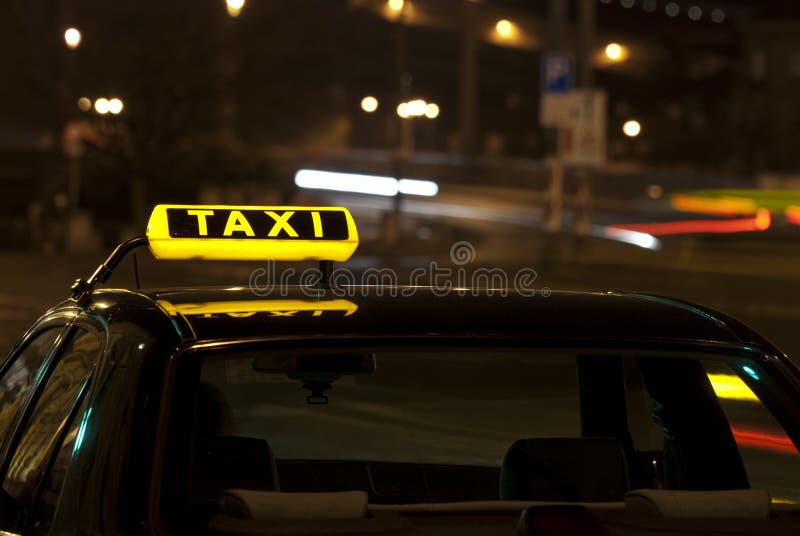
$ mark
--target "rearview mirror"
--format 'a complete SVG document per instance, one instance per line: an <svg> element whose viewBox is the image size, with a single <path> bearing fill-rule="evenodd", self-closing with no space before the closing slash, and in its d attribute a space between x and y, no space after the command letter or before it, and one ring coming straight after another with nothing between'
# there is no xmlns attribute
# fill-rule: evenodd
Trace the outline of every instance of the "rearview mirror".
<svg viewBox="0 0 800 536"><path fill-rule="evenodd" d="M300 381L303 388L311 392L306 399L307 404L328 404L328 398L325 393L332 388L333 382L345 375L351 375L371 373L377 369L374 354L328 354L294 355L267 354L254 357L252 361L253 369L260 372L273 373L282 373L291 379Z"/></svg>
<svg viewBox="0 0 800 536"><path fill-rule="evenodd" d="M375 359L373 354L327 354L305 355L290 355L268 354L254 357L252 363L253 369L260 372L275 373L284 373L291 376L301 375L305 373L325 375L336 377L343 375L370 373L375 371L376 367Z"/></svg>

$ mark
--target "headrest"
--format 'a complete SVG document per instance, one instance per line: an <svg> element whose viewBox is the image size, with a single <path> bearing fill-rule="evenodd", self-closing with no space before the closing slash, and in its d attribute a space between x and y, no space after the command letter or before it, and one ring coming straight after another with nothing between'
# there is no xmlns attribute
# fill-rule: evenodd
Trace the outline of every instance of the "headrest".
<svg viewBox="0 0 800 536"><path fill-rule="evenodd" d="M232 489L224 492L221 502L223 513L232 517L243 519L355 519L367 517L368 495L363 491L330 492L318 493L296 493L272 492Z"/></svg>
<svg viewBox="0 0 800 536"><path fill-rule="evenodd" d="M612 438L543 438L518 440L510 447L503 461L500 478L500 498L504 500L590 502L602 502L621 501L629 487L627 466L622 449L618 441Z"/></svg>
<svg viewBox="0 0 800 536"><path fill-rule="evenodd" d="M203 501L218 501L224 489L237 488L263 490L278 490L277 473L273 454L268 443L262 439L246 437L222 436L220 437L198 438L194 446L194 453L190 471L190 481L191 499Z"/></svg>
<svg viewBox="0 0 800 536"><path fill-rule="evenodd" d="M631 490L626 496L626 511L629 515L639 517L651 517L677 519L688 518L764 519L771 517L771 499L768 491L757 489L727 490L717 491L687 491L652 489Z"/></svg>

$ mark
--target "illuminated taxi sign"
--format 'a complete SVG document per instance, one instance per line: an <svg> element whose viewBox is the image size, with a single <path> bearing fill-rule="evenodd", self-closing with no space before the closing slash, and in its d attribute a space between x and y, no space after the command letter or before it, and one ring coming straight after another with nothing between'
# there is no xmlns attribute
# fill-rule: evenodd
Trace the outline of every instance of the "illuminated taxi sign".
<svg viewBox="0 0 800 536"><path fill-rule="evenodd" d="M317 260L346 261L358 247L358 235L354 220L348 210L342 207L278 207L203 205L157 205L150 216L147 231L150 250L157 259L260 260L270 259L290 261Z"/></svg>
<svg viewBox="0 0 800 536"><path fill-rule="evenodd" d="M211 317L221 315L225 315L235 318L247 318L260 313L265 313L269 316L284 317L307 316L319 316L333 312L338 312L345 316L353 314L358 308L356 304L344 299L329 300L256 300L205 302L174 304L165 300L159 300L158 304L171 316L194 316Z"/></svg>

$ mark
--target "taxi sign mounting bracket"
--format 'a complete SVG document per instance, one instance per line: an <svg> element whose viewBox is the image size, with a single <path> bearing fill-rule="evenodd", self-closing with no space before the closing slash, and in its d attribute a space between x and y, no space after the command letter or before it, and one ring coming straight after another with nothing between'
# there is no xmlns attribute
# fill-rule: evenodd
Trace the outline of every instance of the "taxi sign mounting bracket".
<svg viewBox="0 0 800 536"><path fill-rule="evenodd" d="M88 279L79 278L74 282L70 288L72 292L71 298L80 304L84 302L86 298L98 284L102 284L106 282L127 253L137 248L147 246L149 242L147 237L143 236L139 236L130 239L117 246L109 256L95 271Z"/></svg>

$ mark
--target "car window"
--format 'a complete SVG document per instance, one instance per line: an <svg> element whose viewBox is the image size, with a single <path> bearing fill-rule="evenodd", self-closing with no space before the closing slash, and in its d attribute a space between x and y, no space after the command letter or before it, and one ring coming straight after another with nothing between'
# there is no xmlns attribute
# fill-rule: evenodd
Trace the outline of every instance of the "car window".
<svg viewBox="0 0 800 536"><path fill-rule="evenodd" d="M58 441L59 433L65 425L84 385L88 379L99 357L102 348L100 340L95 333L76 328L70 336L63 349L51 374L36 401L30 416L14 449L3 486L6 491L25 506L30 504L36 487L41 478L50 455Z"/></svg>
<svg viewBox="0 0 800 536"><path fill-rule="evenodd" d="M350 372L304 365L307 356L249 352L213 353L203 357L195 381L194 425L188 455L187 507L202 510L225 490L239 487L290 492L364 490L375 503L439 502L517 498L521 500L623 500L626 490L643 487L687 490L767 487L777 498L791 499L800 484L784 477L783 488L774 488L743 449L741 430L723 397L718 401L718 378L708 375L701 359L680 357L546 354L521 349L465 350L385 350L372 353L375 368ZM768 448L760 453L767 468L776 456L785 456L782 471L798 474L800 459ZM781 445L791 446L784 434ZM330 355L333 363L343 356Z"/></svg>
<svg viewBox="0 0 800 536"><path fill-rule="evenodd" d="M63 326L47 328L32 337L7 366L0 380L0 446L4 443L9 433L15 417L29 390L43 362L49 353L62 330Z"/></svg>
<svg viewBox="0 0 800 536"><path fill-rule="evenodd" d="M72 416L51 466L42 483L37 501L29 523L27 533L32 534L45 534L49 533L56 511L61 492L72 457L73 451L79 447L85 430L89 397L85 396L85 390L80 408Z"/></svg>
<svg viewBox="0 0 800 536"><path fill-rule="evenodd" d="M768 489L775 502L800 503L800 453L777 420L736 372L725 363L713 362L704 362L710 380L728 420L730 428L739 450L752 487ZM743 372L754 376L754 380L759 379L758 374L753 368L744 365Z"/></svg>
<svg viewBox="0 0 800 536"><path fill-rule="evenodd" d="M508 448L515 440L527 437L576 437L580 435L580 412L575 358L540 358L533 367L528 356L497 353L488 364L486 355L465 353L424 353L394 353L377 355L378 370L369 374L345 376L335 381L328 394L330 403L321 406L305 403L308 392L303 390L299 381L286 375L256 371L249 360L237 359L208 360L202 368L201 382L218 392L230 410L219 430L207 430L218 424L205 419L199 421L200 433L213 432L236 436L261 437L267 441L277 458L351 460L373 460L408 463L434 463L498 468Z"/></svg>

